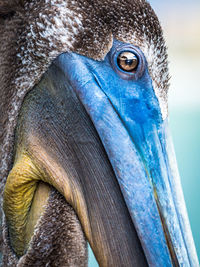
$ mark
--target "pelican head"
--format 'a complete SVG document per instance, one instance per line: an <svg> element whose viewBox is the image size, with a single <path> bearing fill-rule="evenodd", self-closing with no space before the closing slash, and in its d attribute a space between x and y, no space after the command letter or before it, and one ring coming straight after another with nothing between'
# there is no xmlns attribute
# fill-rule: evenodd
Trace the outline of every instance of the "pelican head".
<svg viewBox="0 0 200 267"><path fill-rule="evenodd" d="M186 210L172 142L168 125L168 105L167 100L169 81L167 53L162 31L158 19L149 4L144 0L83 0L65 1L61 0L24 1L8 15L4 14L1 28L2 40L15 48L10 55L1 48L2 65L1 70L3 74L1 89L4 97L5 131L3 138L2 174L6 179L3 197L4 221L4 239L9 255L6 262L13 260L20 266L38 266L42 264L55 264L57 257L59 266L85 266L87 261L85 237L88 241L100 266L189 266L198 267L198 262ZM6 106L6 93L10 104Z"/></svg>

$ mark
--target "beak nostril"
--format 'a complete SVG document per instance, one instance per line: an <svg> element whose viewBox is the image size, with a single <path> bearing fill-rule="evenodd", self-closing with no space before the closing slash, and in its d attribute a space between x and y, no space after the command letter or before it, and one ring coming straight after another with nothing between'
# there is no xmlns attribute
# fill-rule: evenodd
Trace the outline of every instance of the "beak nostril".
<svg viewBox="0 0 200 267"><path fill-rule="evenodd" d="M180 266L176 253L175 248L174 250L172 239L171 239L167 224L166 224L163 214L162 216L162 211L161 206L159 202L159 199L157 195L156 190L154 190L154 191L156 202L158 209L159 213L163 228L164 233L166 240L170 255L171 255L171 259L173 266L174 267L180 267Z"/></svg>

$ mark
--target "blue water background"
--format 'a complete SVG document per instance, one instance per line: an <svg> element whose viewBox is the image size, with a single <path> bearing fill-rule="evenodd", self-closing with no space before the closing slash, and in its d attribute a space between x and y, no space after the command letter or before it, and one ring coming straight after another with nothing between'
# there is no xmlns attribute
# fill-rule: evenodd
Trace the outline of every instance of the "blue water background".
<svg viewBox="0 0 200 267"><path fill-rule="evenodd" d="M199 259L200 259L200 233L199 229L200 223L200 108L192 108L186 109L172 110L170 116L170 123L174 142L175 148L182 184L185 199L189 217Z"/></svg>

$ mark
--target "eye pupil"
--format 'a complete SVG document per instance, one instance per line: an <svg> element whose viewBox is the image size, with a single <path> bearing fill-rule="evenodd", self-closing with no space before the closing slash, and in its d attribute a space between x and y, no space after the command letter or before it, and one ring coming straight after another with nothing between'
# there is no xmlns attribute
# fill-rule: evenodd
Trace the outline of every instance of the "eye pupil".
<svg viewBox="0 0 200 267"><path fill-rule="evenodd" d="M128 52L124 52L120 53L117 59L118 66L123 70L127 72L132 72L136 71L139 63L138 57L133 53L131 52L126 51Z"/></svg>

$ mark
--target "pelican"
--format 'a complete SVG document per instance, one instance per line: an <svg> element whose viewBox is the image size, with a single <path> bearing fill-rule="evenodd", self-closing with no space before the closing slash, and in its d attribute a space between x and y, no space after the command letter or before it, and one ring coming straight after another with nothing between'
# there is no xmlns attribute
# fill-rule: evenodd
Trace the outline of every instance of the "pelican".
<svg viewBox="0 0 200 267"><path fill-rule="evenodd" d="M104 267L141 266L165 267L172 266L199 266L183 196L172 143L168 128L168 108L167 100L169 81L167 51L161 27L157 18L149 3L143 0L36 0L0 1L0 49L1 167L2 248L2 266L87 266L87 243L88 241L100 266Z"/></svg>

